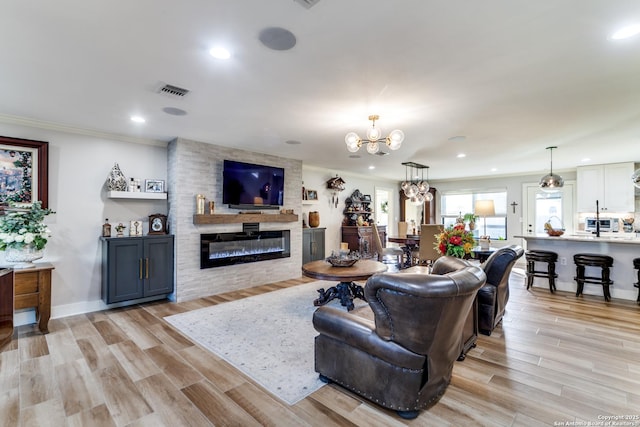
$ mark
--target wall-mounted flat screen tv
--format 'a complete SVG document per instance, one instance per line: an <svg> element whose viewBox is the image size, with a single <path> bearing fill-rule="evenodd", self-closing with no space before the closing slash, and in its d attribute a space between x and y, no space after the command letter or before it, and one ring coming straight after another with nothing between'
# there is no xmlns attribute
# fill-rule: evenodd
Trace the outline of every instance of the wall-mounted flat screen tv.
<svg viewBox="0 0 640 427"><path fill-rule="evenodd" d="M284 195L284 168L246 163L224 159L223 170L223 204L228 204L230 208L277 209L283 205Z"/></svg>

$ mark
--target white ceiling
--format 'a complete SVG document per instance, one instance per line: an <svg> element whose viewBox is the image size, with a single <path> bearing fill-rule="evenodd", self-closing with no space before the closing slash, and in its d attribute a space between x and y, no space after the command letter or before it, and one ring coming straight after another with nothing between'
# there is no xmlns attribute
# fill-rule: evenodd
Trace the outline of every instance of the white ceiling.
<svg viewBox="0 0 640 427"><path fill-rule="evenodd" d="M607 37L622 25L640 22L639 0L401 0L322 0L308 10L292 0L134 0L93 1L81 0L5 1L0 14L0 119L60 126L163 141L179 137L304 160L305 164L341 171L369 173L368 166L376 166L374 174L399 180L405 177L404 160L427 164L431 180L490 175L549 172L549 145L559 146L553 153L554 172L577 167L586 156L594 163L640 161L640 37L614 42ZM377 124L386 133L398 127L407 135L401 149L383 157L368 155L363 147L355 160L346 149L343 135L352 130L364 135L370 113L381 115ZM289 29L298 40L290 51L269 50L258 39L258 33L267 26ZM218 43L227 44L234 54L229 61L215 60L207 51ZM163 82L191 90L182 100L157 92ZM168 106L188 111L186 116L172 116L161 111ZM146 116L146 124L135 124L128 119L135 114ZM454 136L466 136L462 142L449 141ZM289 140L300 141L299 146L284 143ZM455 158L460 151L468 157Z"/></svg>

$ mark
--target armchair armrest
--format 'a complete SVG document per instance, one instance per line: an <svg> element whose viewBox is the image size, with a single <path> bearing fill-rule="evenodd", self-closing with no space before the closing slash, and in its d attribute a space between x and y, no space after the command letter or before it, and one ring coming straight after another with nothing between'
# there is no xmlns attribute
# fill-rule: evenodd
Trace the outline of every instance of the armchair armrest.
<svg viewBox="0 0 640 427"><path fill-rule="evenodd" d="M411 352L393 341L386 341L376 334L374 322L332 307L324 306L319 308L314 312L313 319L314 328L322 335L327 336L392 364L405 368L418 370L423 368L425 360L424 356Z"/></svg>

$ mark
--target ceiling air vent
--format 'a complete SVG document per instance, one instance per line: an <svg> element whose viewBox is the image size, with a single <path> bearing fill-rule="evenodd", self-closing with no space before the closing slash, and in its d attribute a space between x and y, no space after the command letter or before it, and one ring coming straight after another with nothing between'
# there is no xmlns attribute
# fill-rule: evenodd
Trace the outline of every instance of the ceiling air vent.
<svg viewBox="0 0 640 427"><path fill-rule="evenodd" d="M320 0L293 0L296 2L300 4L307 9L309 9L313 6L317 4Z"/></svg>
<svg viewBox="0 0 640 427"><path fill-rule="evenodd" d="M177 97L183 97L189 93L190 91L187 89L182 88L175 86L167 84L166 84L160 88L159 92L165 94Z"/></svg>

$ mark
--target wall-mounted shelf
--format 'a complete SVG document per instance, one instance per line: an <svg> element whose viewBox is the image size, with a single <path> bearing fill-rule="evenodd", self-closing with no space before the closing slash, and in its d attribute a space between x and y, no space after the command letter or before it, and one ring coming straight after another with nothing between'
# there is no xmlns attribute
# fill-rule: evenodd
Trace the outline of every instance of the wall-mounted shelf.
<svg viewBox="0 0 640 427"><path fill-rule="evenodd" d="M298 222L298 214L271 214L249 213L247 214L215 214L193 215L193 223L197 225L200 224L221 224L244 223L258 223L281 222Z"/></svg>
<svg viewBox="0 0 640 427"><path fill-rule="evenodd" d="M315 205L319 204L319 200L302 200L302 205Z"/></svg>
<svg viewBox="0 0 640 427"><path fill-rule="evenodd" d="M110 198L131 199L163 200L167 200L167 193L138 192L114 191L108 191L106 195Z"/></svg>

